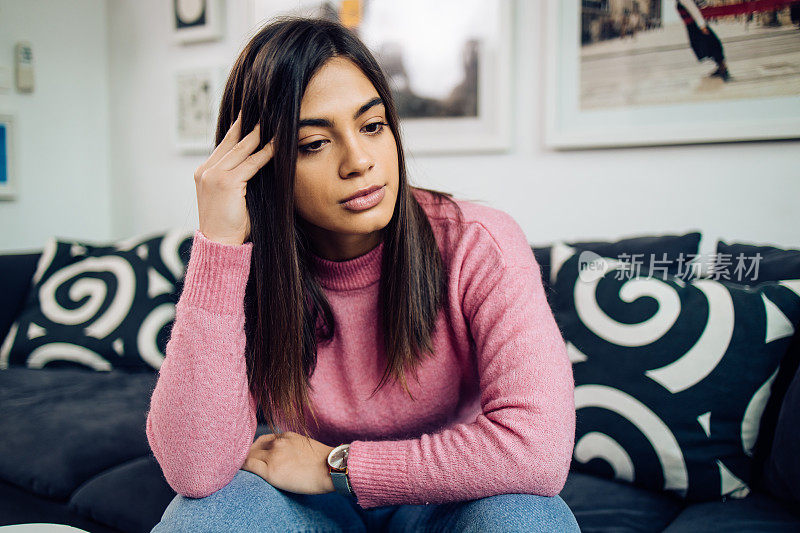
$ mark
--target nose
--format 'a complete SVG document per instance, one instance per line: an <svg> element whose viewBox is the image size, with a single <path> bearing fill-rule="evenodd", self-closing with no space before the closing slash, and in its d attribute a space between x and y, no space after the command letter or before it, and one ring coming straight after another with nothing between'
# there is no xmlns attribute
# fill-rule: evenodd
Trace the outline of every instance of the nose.
<svg viewBox="0 0 800 533"><path fill-rule="evenodd" d="M362 175L374 167L374 159L369 149L364 145L367 143L356 135L351 135L343 144L343 150L342 159L340 167L340 175L344 178L356 177Z"/></svg>

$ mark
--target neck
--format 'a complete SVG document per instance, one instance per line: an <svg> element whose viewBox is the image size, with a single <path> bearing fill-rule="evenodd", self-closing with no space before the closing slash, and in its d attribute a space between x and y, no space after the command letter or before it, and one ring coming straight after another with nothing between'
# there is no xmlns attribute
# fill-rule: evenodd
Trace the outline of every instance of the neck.
<svg viewBox="0 0 800 533"><path fill-rule="evenodd" d="M363 255L375 248L383 240L382 231L376 231L366 235L356 234L336 234L311 225L304 225L304 229L308 237L313 253L322 258L332 261L346 261Z"/></svg>

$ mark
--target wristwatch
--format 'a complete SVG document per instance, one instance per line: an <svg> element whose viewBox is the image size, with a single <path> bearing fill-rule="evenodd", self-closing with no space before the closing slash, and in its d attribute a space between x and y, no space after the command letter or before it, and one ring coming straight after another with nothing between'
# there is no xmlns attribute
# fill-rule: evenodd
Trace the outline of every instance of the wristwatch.
<svg viewBox="0 0 800 533"><path fill-rule="evenodd" d="M355 499L355 495L349 482L347 465L348 455L350 444L343 444L334 448L329 454L327 458L327 462L334 487L339 494Z"/></svg>

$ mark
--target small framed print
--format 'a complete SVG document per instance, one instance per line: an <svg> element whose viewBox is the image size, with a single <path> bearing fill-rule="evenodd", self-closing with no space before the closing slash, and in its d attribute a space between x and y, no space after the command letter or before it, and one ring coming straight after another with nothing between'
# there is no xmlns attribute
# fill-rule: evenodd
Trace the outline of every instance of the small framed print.
<svg viewBox="0 0 800 533"><path fill-rule="evenodd" d="M0 114L0 200L5 199L14 199L16 196L16 184L13 166L14 150L14 119L12 115Z"/></svg>
<svg viewBox="0 0 800 533"><path fill-rule="evenodd" d="M223 0L173 0L173 29L175 41L179 43L189 43L220 40L223 35L223 24L224 4Z"/></svg>
<svg viewBox="0 0 800 533"><path fill-rule="evenodd" d="M224 88L225 72L224 67L202 67L200 68L179 70L175 74L176 115L175 120L175 143L179 153L190 154L210 154L214 142L216 125L216 117Z"/></svg>

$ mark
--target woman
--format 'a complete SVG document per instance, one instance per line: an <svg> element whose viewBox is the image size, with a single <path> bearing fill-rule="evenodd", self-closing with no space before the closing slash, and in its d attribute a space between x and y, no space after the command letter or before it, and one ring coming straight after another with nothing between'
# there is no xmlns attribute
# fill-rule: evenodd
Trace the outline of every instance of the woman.
<svg viewBox="0 0 800 533"><path fill-rule="evenodd" d="M574 516L559 496L570 464L574 435L573 381L565 344L546 301L538 268L522 229L504 212L408 185L396 109L387 82L373 56L355 35L336 22L283 16L267 25L245 46L232 69L221 104L214 152L195 174L200 219L172 332L147 417L147 438L168 482L178 493L153 531L349 531L433 528L437 530L578 531ZM259 412L274 431L254 440Z"/></svg>
<svg viewBox="0 0 800 533"><path fill-rule="evenodd" d="M725 61L723 48L721 42L715 33L708 26L700 10L693 0L677 0L676 7L686 27L691 47L699 61L707 57L712 58L717 64L717 69L711 73L708 77L720 77L726 82L731 78Z"/></svg>

